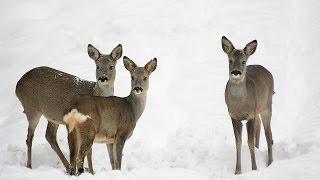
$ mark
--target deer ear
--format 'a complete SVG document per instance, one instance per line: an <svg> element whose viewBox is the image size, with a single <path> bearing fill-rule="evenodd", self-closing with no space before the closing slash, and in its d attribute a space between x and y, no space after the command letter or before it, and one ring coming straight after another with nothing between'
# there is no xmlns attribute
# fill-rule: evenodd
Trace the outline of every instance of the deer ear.
<svg viewBox="0 0 320 180"><path fill-rule="evenodd" d="M252 42L248 43L244 49L245 54L248 56L252 55L256 50L257 46L257 40L253 40Z"/></svg>
<svg viewBox="0 0 320 180"><path fill-rule="evenodd" d="M223 51L228 54L232 52L234 49L234 47L231 41L229 40L224 36L223 36L221 40L222 46Z"/></svg>
<svg viewBox="0 0 320 180"><path fill-rule="evenodd" d="M96 61L97 61L100 56L100 52L93 46L90 44L88 44L88 54L90 57L91 58Z"/></svg>
<svg viewBox="0 0 320 180"><path fill-rule="evenodd" d="M118 46L113 49L111 53L111 57L115 60L117 60L121 58L122 54L122 46L120 43Z"/></svg>
<svg viewBox="0 0 320 180"><path fill-rule="evenodd" d="M138 66L133 62L133 61L128 58L129 57L124 56L123 58L123 62L126 69L131 72L133 70Z"/></svg>
<svg viewBox="0 0 320 180"><path fill-rule="evenodd" d="M145 65L145 69L149 72L149 75L151 73L156 69L157 65L157 59L155 58L151 60Z"/></svg>

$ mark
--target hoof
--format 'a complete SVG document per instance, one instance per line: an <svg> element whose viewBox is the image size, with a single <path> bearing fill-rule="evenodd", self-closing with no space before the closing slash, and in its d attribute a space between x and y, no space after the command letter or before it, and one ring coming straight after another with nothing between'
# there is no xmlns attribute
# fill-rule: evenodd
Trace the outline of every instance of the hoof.
<svg viewBox="0 0 320 180"><path fill-rule="evenodd" d="M26 167L30 169L32 169L32 168L31 164L27 164L27 166Z"/></svg>
<svg viewBox="0 0 320 180"><path fill-rule="evenodd" d="M237 175L241 174L241 169L237 169L239 168L236 169L234 174Z"/></svg>
<svg viewBox="0 0 320 180"><path fill-rule="evenodd" d="M84 169L82 168L78 168L78 175L82 174L84 171Z"/></svg>
<svg viewBox="0 0 320 180"><path fill-rule="evenodd" d="M76 172L75 171L71 171L70 170L69 175L74 176L76 175Z"/></svg>
<svg viewBox="0 0 320 180"><path fill-rule="evenodd" d="M67 172L70 173L68 174L72 176L76 175L76 172L74 168L70 168Z"/></svg>
<svg viewBox="0 0 320 180"><path fill-rule="evenodd" d="M272 164L273 160L271 160L273 159L269 160L267 166L270 166Z"/></svg>
<svg viewBox="0 0 320 180"><path fill-rule="evenodd" d="M88 168L84 168L86 172L88 172L93 175L95 174L93 170L91 170Z"/></svg>

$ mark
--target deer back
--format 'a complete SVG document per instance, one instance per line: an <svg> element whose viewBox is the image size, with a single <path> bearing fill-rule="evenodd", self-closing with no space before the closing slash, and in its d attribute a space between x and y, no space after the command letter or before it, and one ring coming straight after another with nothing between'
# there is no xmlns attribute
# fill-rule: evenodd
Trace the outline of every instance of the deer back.
<svg viewBox="0 0 320 180"><path fill-rule="evenodd" d="M46 67L39 67L31 70L25 74L23 76L18 82L16 88L16 94L19 99L24 107L25 111L35 111L40 112L50 120L58 123L62 123L63 112L66 107L73 97L79 94L92 94L95 83L90 81L82 80L77 77L52 68Z"/></svg>
<svg viewBox="0 0 320 180"><path fill-rule="evenodd" d="M90 117L89 120L93 121L98 135L100 134L107 137L113 137L117 134L118 135L129 135L133 130L136 124L134 114L131 106L127 99L113 96L108 97L104 97L85 95L80 95L73 99L70 105L65 112L65 114L73 109L75 109L85 115Z"/></svg>

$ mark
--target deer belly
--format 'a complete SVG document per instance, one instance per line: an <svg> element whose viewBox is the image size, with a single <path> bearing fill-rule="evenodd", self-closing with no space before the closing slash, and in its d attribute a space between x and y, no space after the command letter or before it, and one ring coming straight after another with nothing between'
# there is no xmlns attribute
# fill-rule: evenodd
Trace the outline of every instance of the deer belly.
<svg viewBox="0 0 320 180"><path fill-rule="evenodd" d="M247 120L254 119L254 115L253 113L243 112L229 112L229 114L232 119L239 120Z"/></svg>
<svg viewBox="0 0 320 180"><path fill-rule="evenodd" d="M113 144L115 142L115 138L114 136L112 137L107 137L103 135L99 135L99 134L95 136L94 142L96 143L100 143Z"/></svg>

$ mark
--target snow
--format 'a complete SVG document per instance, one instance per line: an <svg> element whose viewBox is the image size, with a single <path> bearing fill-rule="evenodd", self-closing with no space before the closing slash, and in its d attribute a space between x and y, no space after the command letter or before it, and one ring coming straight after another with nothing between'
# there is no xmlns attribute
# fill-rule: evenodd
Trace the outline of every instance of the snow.
<svg viewBox="0 0 320 180"><path fill-rule="evenodd" d="M50 1L32 0L28 1L10 0L2 0L0 10L0 98L0 179L113 179L117 180L132 179L211 179L320 179L320 132L320 111L319 56L320 2L315 0L306 1L284 0L255 1L251 0L238 1L208 0L119 1ZM43 65L55 68L91 81L95 81L95 64L88 56L86 48L89 42L103 53L108 53L121 42L123 46L124 55L135 61L138 65L143 65L156 56L159 66L151 76L146 109L139 121L132 137L125 145L122 171L112 171L109 162L105 145L95 143L93 153L94 176L86 173L78 177L71 177L66 174L61 162L45 139L46 120L42 118L36 131L33 143L33 170L26 168L26 146L27 122L21 105L14 93L16 83L23 74L32 68ZM235 166L235 145L232 127L224 100L224 90L228 75L228 64L227 57L221 47L220 40L223 35L230 39L237 48L241 48L254 39L258 40L257 52L249 59L248 64L261 64L271 71L275 80L275 90L272 121L274 161L270 167L266 168L267 150L263 130L261 136L260 149L256 149L258 171L252 171L245 133L243 133L242 162L242 175L237 176L233 174ZM130 76L119 59L114 93L118 96L127 96L130 86ZM58 129L58 142L66 157L68 152L65 126Z"/></svg>

